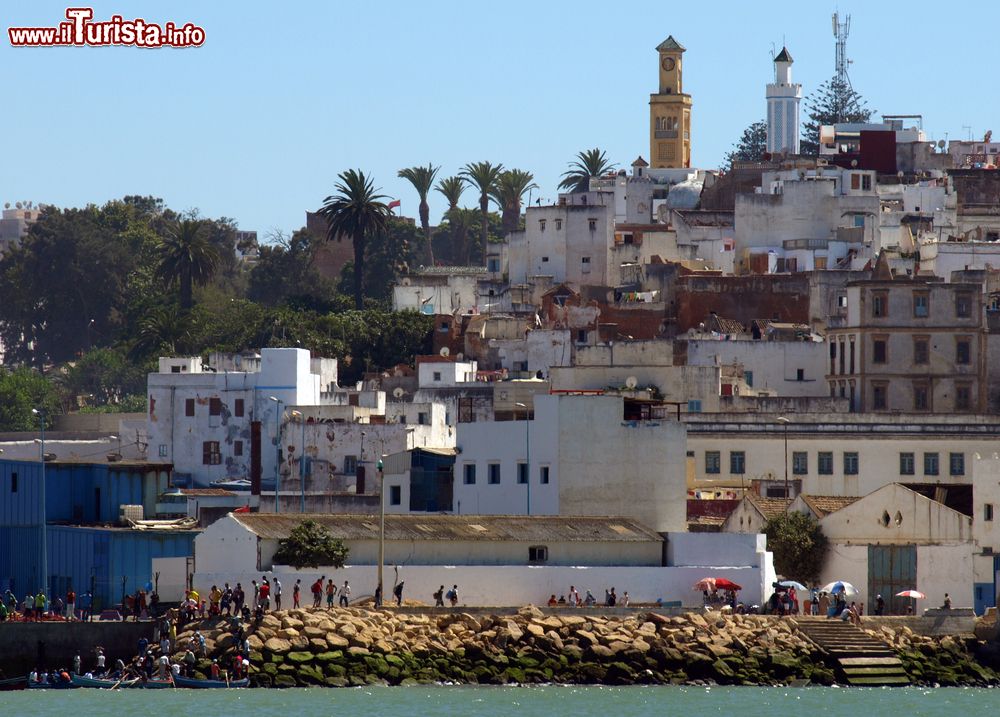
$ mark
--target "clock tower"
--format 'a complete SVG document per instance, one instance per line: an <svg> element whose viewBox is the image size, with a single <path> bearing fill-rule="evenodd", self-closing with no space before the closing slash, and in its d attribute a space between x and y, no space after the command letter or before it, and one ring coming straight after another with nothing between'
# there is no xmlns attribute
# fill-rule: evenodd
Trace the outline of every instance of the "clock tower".
<svg viewBox="0 0 1000 717"><path fill-rule="evenodd" d="M690 115L692 103L691 96L683 93L682 74L682 56L686 49L670 36L657 47L659 67L659 92L650 95L650 164L652 168L690 168Z"/></svg>

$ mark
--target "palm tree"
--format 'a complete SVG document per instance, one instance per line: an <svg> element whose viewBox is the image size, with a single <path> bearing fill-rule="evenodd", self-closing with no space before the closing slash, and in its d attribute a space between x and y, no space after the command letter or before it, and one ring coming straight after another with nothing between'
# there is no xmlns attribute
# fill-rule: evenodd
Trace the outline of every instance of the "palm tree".
<svg viewBox="0 0 1000 717"><path fill-rule="evenodd" d="M569 170L562 175L563 179L557 187L561 190L568 190L575 193L588 191L590 179L598 177L613 169L615 165L608 160L605 151L595 148L577 153L575 160L569 164Z"/></svg>
<svg viewBox="0 0 1000 717"><path fill-rule="evenodd" d="M398 176L405 179L411 183L420 197L419 214L421 225L425 238L428 258L430 265L435 265L429 222L429 207L427 201L427 197L432 187L437 173L441 167L433 167L430 163L425 167L418 166L399 170Z"/></svg>
<svg viewBox="0 0 1000 717"><path fill-rule="evenodd" d="M448 211L456 209L461 196L466 186L465 180L460 176L452 176L440 180L435 188L435 190L442 194L448 202Z"/></svg>
<svg viewBox="0 0 1000 717"><path fill-rule="evenodd" d="M495 188L491 193L491 198L500 206L502 214L502 227L505 234L517 229L520 219L521 206L523 197L529 190L539 188L533 181L533 175L529 172L518 169L505 171L500 177Z"/></svg>
<svg viewBox="0 0 1000 717"><path fill-rule="evenodd" d="M154 307L139 321L135 340L128 354L135 362L155 353L173 355L186 349L190 335L189 322L175 311L162 307Z"/></svg>
<svg viewBox="0 0 1000 717"><path fill-rule="evenodd" d="M504 169L502 164L495 165L485 161L466 164L460 174L467 183L478 189L480 195L479 200L480 216L480 237L481 251L484 258L488 241L488 220L490 195L495 189Z"/></svg>
<svg viewBox="0 0 1000 717"><path fill-rule="evenodd" d="M193 284L205 284L214 273L220 261L219 255L206 235L205 224L201 219L185 218L175 223L168 232L167 236L159 241L157 252L159 256L156 272L159 278L169 286L177 284L179 288L181 309L185 311L190 310L193 304Z"/></svg>
<svg viewBox="0 0 1000 717"><path fill-rule="evenodd" d="M328 196L319 212L327 221L326 241L341 241L344 236L350 237L353 243L354 255L353 271L355 304L357 309L363 309L363 285L365 250L368 238L378 233L388 231L390 211L385 203L381 201L387 197L377 192L371 179L360 170L350 169L338 175L339 180L335 186L336 194Z"/></svg>
<svg viewBox="0 0 1000 717"><path fill-rule="evenodd" d="M460 253L464 260L464 265L470 265L473 246L473 242L469 240L469 235L479 220L479 210L456 207L447 210L445 217L448 221L452 242L452 250L453 260L458 264Z"/></svg>

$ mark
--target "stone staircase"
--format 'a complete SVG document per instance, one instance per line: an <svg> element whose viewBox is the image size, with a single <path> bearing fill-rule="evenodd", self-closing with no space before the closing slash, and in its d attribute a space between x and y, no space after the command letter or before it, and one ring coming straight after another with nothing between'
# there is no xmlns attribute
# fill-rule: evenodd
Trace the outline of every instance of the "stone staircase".
<svg viewBox="0 0 1000 717"><path fill-rule="evenodd" d="M795 627L825 652L832 665L848 685L863 686L898 686L909 685L910 681L900 660L888 645L849 623L841 620L807 616L794 618Z"/></svg>

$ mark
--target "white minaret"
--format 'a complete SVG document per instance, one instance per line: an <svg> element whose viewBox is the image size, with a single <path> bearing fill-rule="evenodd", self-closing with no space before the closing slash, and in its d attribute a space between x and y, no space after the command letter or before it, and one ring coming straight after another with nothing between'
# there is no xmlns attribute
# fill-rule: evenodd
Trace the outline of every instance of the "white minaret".
<svg viewBox="0 0 1000 717"><path fill-rule="evenodd" d="M778 153L798 154L800 150L799 125L799 108L802 95L802 85L792 83L791 68L793 58L784 46L781 51L774 59L775 78L773 83L769 83L766 88L767 110L767 153Z"/></svg>

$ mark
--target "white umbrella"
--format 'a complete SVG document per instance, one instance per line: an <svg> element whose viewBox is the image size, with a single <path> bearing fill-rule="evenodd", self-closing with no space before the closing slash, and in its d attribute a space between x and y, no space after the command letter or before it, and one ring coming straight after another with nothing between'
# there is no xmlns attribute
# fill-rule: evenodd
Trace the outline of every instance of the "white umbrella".
<svg viewBox="0 0 1000 717"><path fill-rule="evenodd" d="M778 585L783 587L792 588L803 593L809 589L802 584L796 581L792 580L783 580L778 582Z"/></svg>
<svg viewBox="0 0 1000 717"><path fill-rule="evenodd" d="M861 591L850 583L845 581L834 581L821 588L821 592L826 592L832 594L836 594L841 592L845 593L845 597L854 597L860 595Z"/></svg>

